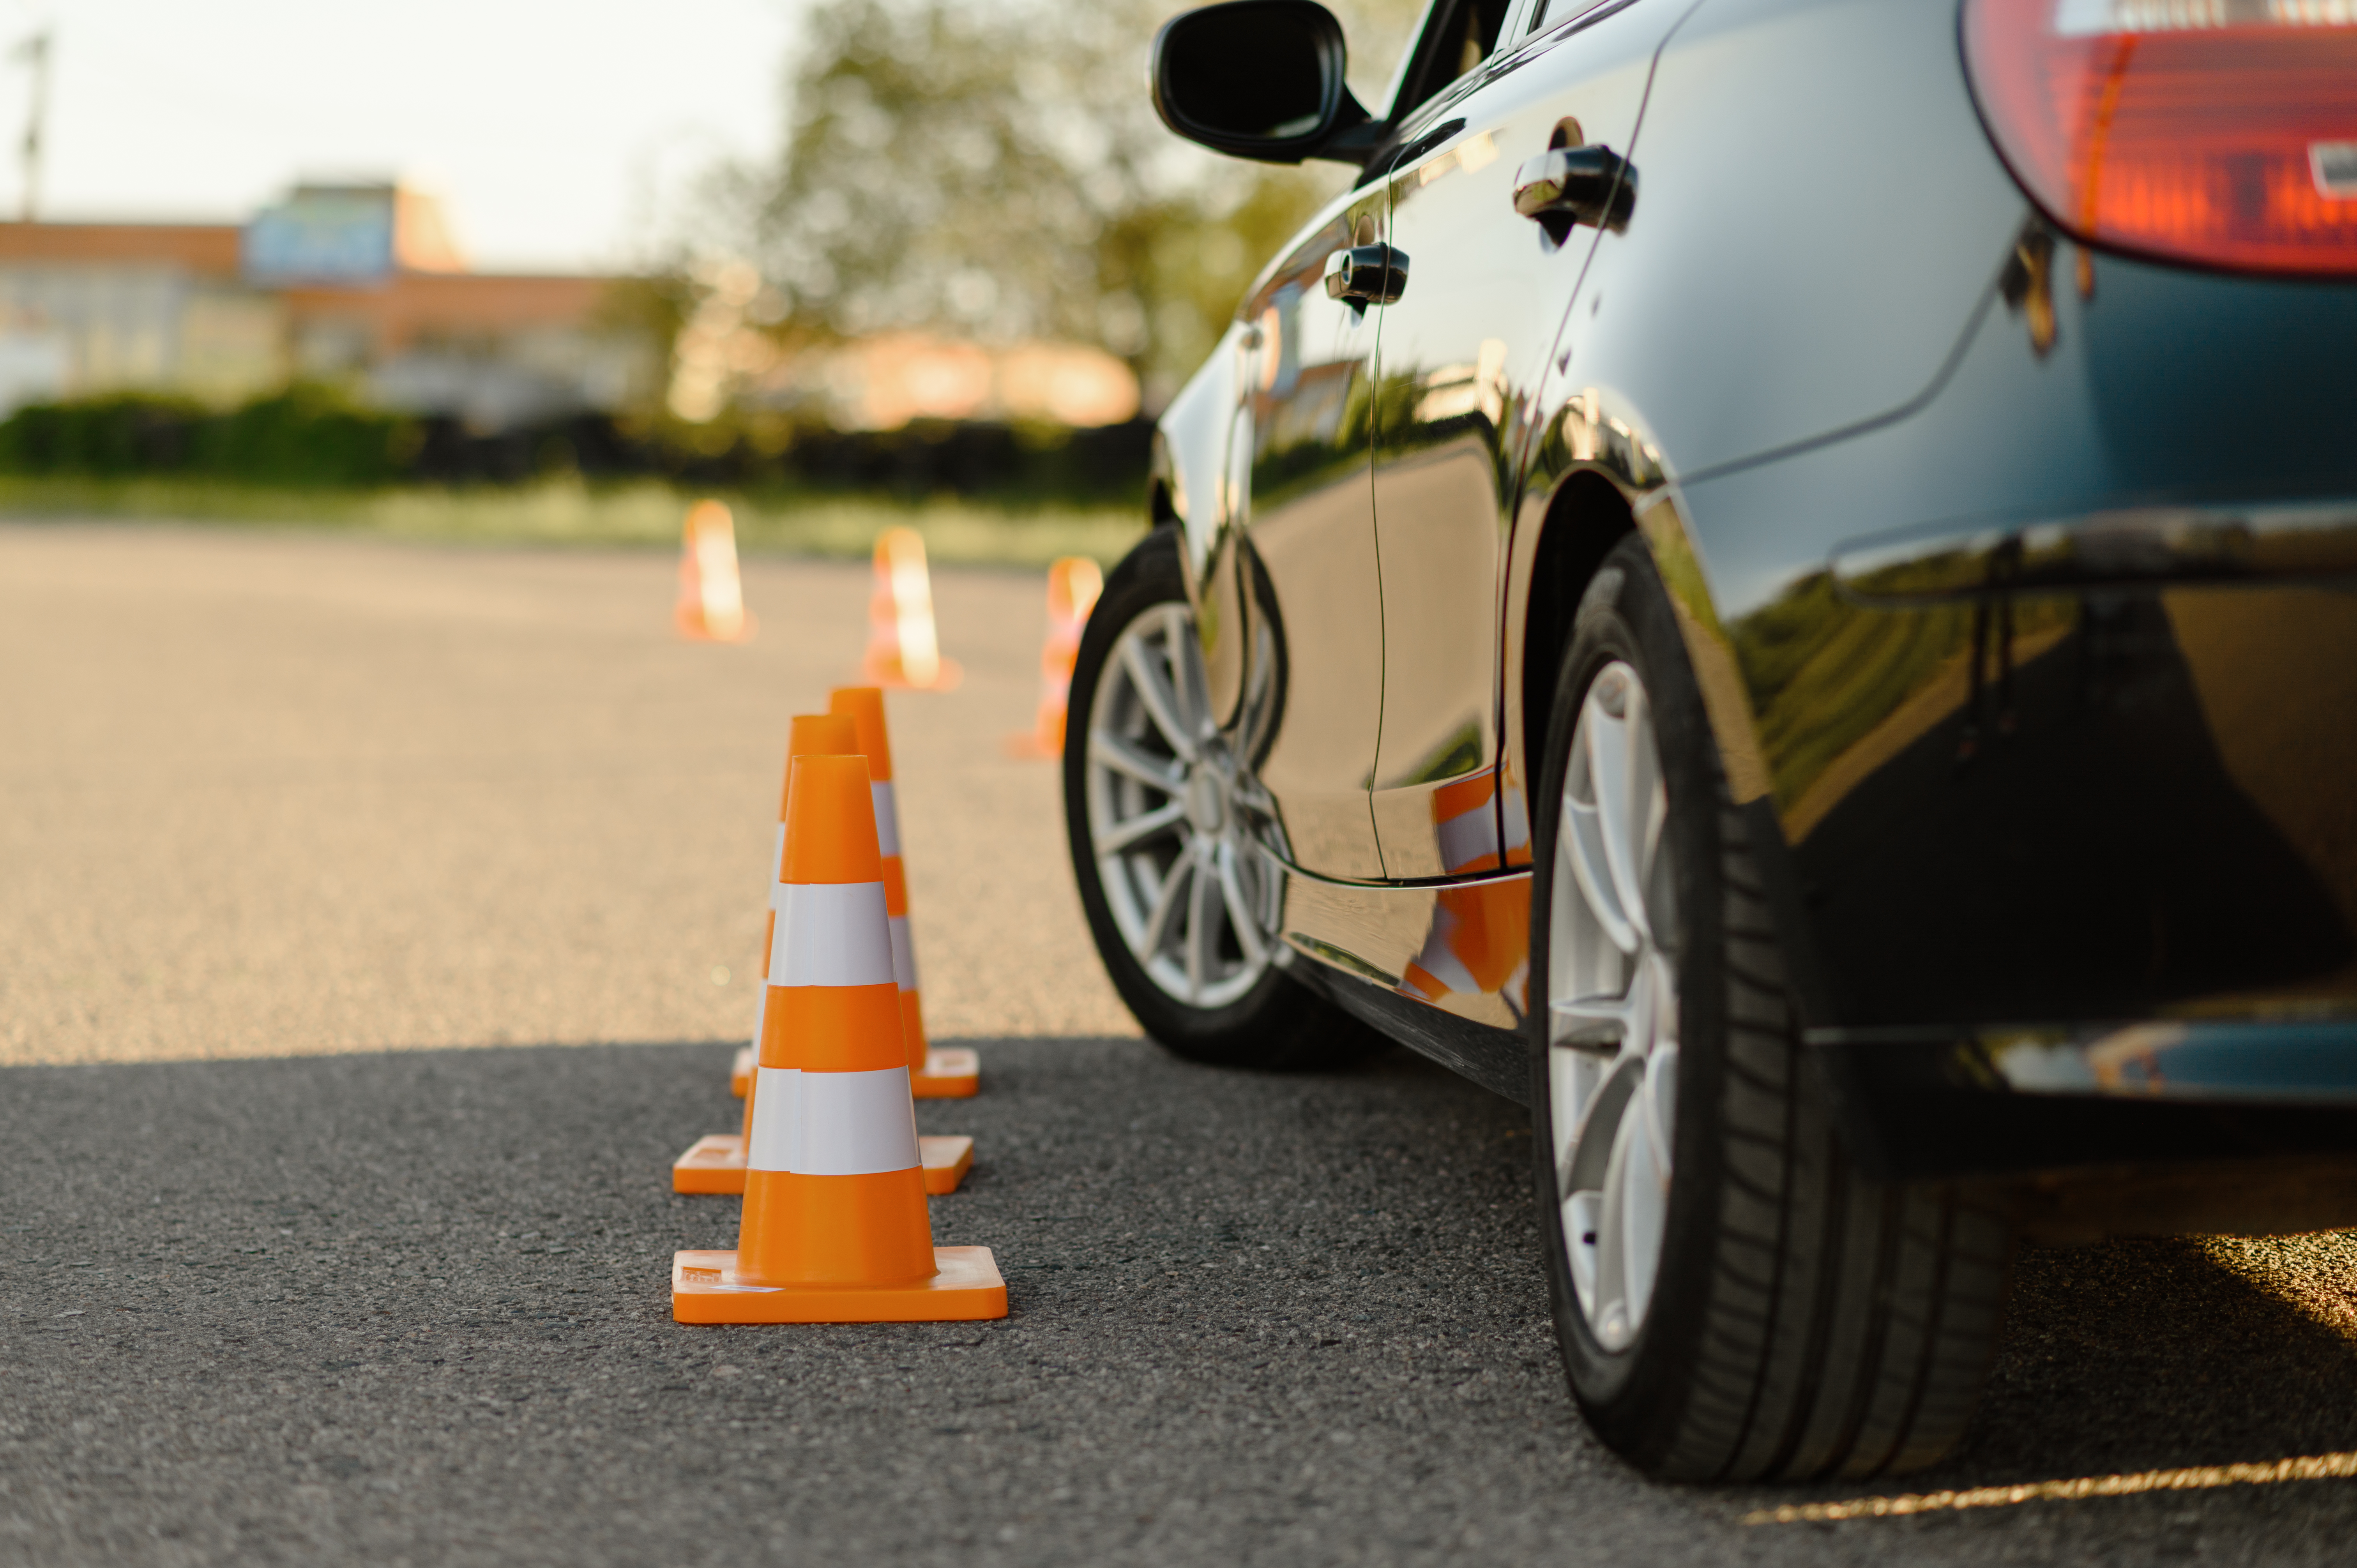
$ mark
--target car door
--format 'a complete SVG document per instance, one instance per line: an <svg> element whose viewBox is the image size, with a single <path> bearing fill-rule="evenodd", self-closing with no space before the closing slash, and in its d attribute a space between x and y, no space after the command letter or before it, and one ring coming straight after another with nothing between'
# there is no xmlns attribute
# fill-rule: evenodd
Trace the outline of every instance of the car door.
<svg viewBox="0 0 2357 1568"><path fill-rule="evenodd" d="M1372 518L1371 388L1376 327L1368 310L1329 297L1322 277L1335 252L1376 242L1386 197L1376 185L1339 201L1247 299L1243 391L1230 442L1229 479L1237 545L1214 568L1224 580L1205 596L1207 611L1232 623L1204 632L1215 693L1245 721L1230 725L1268 800L1284 836L1283 853L1297 866L1335 878L1380 879L1383 870L1368 802L1382 717L1383 611ZM1238 678L1226 679L1230 650L1238 657Z"/></svg>
<svg viewBox="0 0 2357 1568"><path fill-rule="evenodd" d="M1499 810L1501 613L1523 410L1533 407L1557 330L1599 231L1587 222L1525 219L1513 207L1517 169L1552 146L1631 147L1653 51L1692 0L1554 0L1520 38L1507 37L1402 123L1403 150L1385 178L1388 242L1405 260L1408 276L1397 300L1381 306L1372 477L1383 627L1383 713L1371 804L1386 877L1407 880L1474 875L1525 857L1522 812ZM1479 0L1461 0L1458 14L1436 11L1426 51L1453 65L1473 57Z"/></svg>

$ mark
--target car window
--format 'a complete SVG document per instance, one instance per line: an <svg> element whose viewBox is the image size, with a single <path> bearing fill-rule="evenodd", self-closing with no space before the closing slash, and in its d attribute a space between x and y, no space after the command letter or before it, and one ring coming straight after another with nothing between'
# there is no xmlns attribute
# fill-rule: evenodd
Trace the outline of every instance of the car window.
<svg viewBox="0 0 2357 1568"><path fill-rule="evenodd" d="M1526 33L1533 34L1573 19L1604 4L1607 0L1538 0Z"/></svg>
<svg viewBox="0 0 2357 1568"><path fill-rule="evenodd" d="M1480 65L1496 48L1511 0L1451 0L1434 8L1429 25L1418 43L1393 109L1395 124L1452 83Z"/></svg>

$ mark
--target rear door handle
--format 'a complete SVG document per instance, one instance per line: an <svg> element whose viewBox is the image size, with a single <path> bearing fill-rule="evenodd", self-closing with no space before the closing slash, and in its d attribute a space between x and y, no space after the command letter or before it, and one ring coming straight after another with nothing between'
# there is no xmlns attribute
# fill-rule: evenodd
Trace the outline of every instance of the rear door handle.
<svg viewBox="0 0 2357 1568"><path fill-rule="evenodd" d="M1515 211L1541 222L1554 218L1620 231L1624 231L1636 199L1637 173L1632 165L1602 143L1555 148L1524 162L1518 170L1512 188Z"/></svg>
<svg viewBox="0 0 2357 1568"><path fill-rule="evenodd" d="M1403 295L1407 282L1409 261L1405 252L1386 243L1352 246L1329 254L1322 277L1327 296L1364 307L1366 304L1396 302Z"/></svg>

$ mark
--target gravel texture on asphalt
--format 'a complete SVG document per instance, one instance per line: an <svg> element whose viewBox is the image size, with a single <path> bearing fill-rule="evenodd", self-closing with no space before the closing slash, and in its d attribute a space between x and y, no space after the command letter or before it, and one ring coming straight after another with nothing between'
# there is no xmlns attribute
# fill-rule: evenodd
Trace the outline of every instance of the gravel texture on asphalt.
<svg viewBox="0 0 2357 1568"><path fill-rule="evenodd" d="M2182 1242L2032 1254L1992 1402L1964 1455L1903 1486L1732 1492L1647 1485L1596 1445L1564 1394L1535 1263L1523 1113L1405 1053L1350 1073L1280 1079L1192 1068L1134 1040L982 1041L992 1084L977 1101L920 1106L924 1129L971 1131L985 1152L963 1193L932 1202L938 1240L992 1246L1010 1284L1011 1318L974 1325L690 1328L668 1321L667 1262L673 1248L731 1244L737 1202L668 1194L666 1162L698 1133L731 1125L724 1047L579 1047L350 1055L287 1060L8 1069L0 1118L7 1170L0 1273L0 1562L13 1563L1394 1563L2346 1561L2357 1487L2324 1481L1829 1524L1745 1525L1747 1512L1780 1502L2357 1449L2357 1349Z"/></svg>
<svg viewBox="0 0 2357 1568"><path fill-rule="evenodd" d="M2357 1481L2292 1481L1822 1522L1746 1522L1774 1507L2357 1452L2357 1238L2151 1241L2025 1253L1988 1401L1961 1452L1932 1474L1877 1485L1735 1490L1649 1485L1595 1444L1563 1390L1538 1271L1525 1113L1402 1051L1349 1073L1275 1078L1196 1069L1137 1040L1092 960L1063 862L1053 769L1000 747L1029 717L1040 613L1036 577L983 571L936 575L945 646L969 666L959 694L893 700L904 825L935 1033L983 1051L985 1093L917 1107L922 1129L977 1137L969 1187L931 1205L939 1240L992 1246L1011 1286L1007 1321L951 1326L683 1328L667 1317L670 1252L732 1242L736 1200L673 1197L667 1163L698 1135L737 1124L724 1069L745 1026L784 718L848 675L864 629L865 573L834 565L750 561L747 593L765 628L750 648L681 646L667 631L673 564L653 554L425 549L301 535L110 527L0 527L0 1565L704 1563L2344 1563L2357 1531Z"/></svg>

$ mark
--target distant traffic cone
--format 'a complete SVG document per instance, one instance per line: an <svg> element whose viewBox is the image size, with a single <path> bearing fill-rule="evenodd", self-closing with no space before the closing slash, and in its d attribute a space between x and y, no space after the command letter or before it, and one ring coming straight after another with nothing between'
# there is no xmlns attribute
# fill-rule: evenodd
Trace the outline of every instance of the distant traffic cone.
<svg viewBox="0 0 2357 1568"><path fill-rule="evenodd" d="M1032 731L1007 737L1006 750L1016 756L1060 757L1063 750L1070 686L1085 623L1103 588L1103 573L1094 562L1085 557L1063 557L1050 564L1048 581L1048 631L1041 655L1042 688Z"/></svg>
<svg viewBox="0 0 2357 1568"><path fill-rule="evenodd" d="M924 1026L911 929L904 859L898 832L896 798L882 692L875 687L838 688L830 693L830 712L850 718L858 730L858 748L868 757L891 924L895 972L909 1050L912 1089L916 1098L964 1098L978 1092L978 1055L968 1047L931 1048Z"/></svg>
<svg viewBox="0 0 2357 1568"><path fill-rule="evenodd" d="M805 755L790 764L787 831L757 1078L738 1249L675 1252L671 1283L674 1319L687 1323L930 1321L1004 1317L1007 1310L1005 1284L988 1248L932 1246L920 1165L867 768L862 757Z"/></svg>
<svg viewBox="0 0 2357 1568"><path fill-rule="evenodd" d="M757 625L745 607L731 514L718 500L704 499L692 506L683 523L679 598L675 606L675 623L682 635L694 639L735 642L749 639Z"/></svg>
<svg viewBox="0 0 2357 1568"><path fill-rule="evenodd" d="M880 686L947 692L961 682L963 672L958 663L941 655L923 541L913 529L894 526L878 536L874 552L875 584L870 601L870 638L863 660L863 674L868 682Z"/></svg>
<svg viewBox="0 0 2357 1568"><path fill-rule="evenodd" d="M747 1067L748 1084L737 1092L747 1101L740 1133L703 1137L673 1164L673 1186L676 1193L736 1194L745 1190L746 1155L753 1126L752 1071ZM832 715L798 715L791 721L787 765L789 787L794 758L809 755L852 755L859 751L856 730L851 719ZM920 1140L926 1191L937 1196L955 1191L973 1163L974 1144L969 1135L923 1136ZM770 863L772 881L769 926L763 947L764 1014L767 1002L767 983L783 884L778 881L786 846L787 789L782 789L778 832ZM756 1019L754 1046L747 1049L757 1054L761 1024Z"/></svg>

